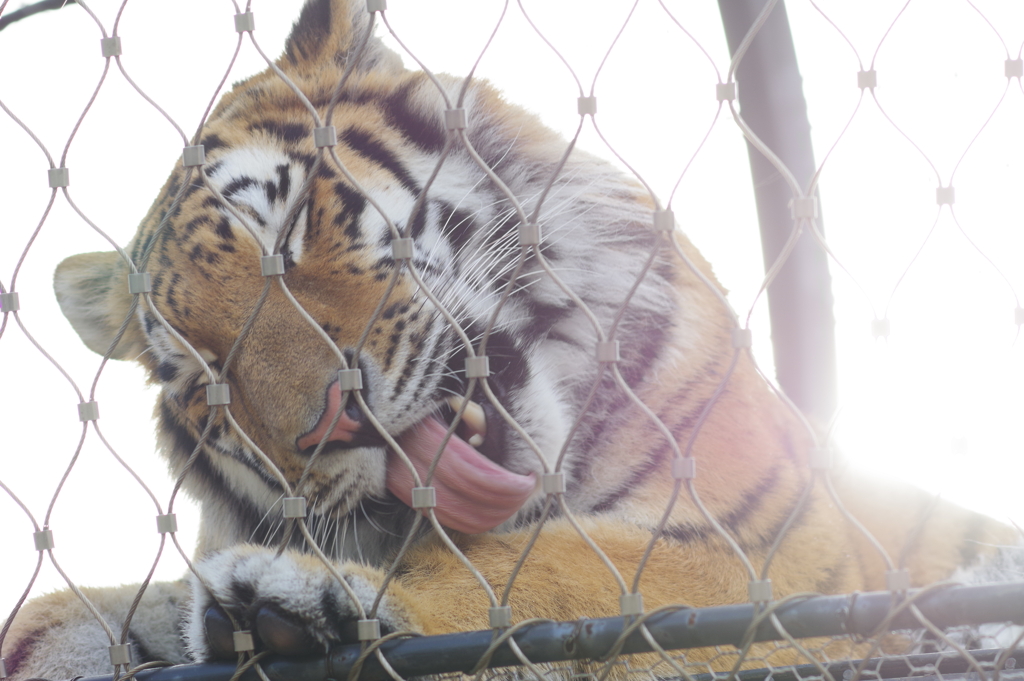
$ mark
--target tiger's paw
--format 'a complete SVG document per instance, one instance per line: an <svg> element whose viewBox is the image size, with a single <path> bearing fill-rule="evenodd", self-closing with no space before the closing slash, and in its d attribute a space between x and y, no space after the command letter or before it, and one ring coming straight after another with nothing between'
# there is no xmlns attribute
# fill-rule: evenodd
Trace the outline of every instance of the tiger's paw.
<svg viewBox="0 0 1024 681"><path fill-rule="evenodd" d="M381 571L352 563L335 564L334 568L351 589L362 607L363 615L333 573L315 556L288 551L278 556L276 550L244 545L217 553L199 563L197 569L206 586L193 577L193 600L186 636L191 653L196 660L231 659L237 657L234 634L237 629L251 632L255 651L267 650L284 655L309 655L326 653L332 644L358 642L358 620L371 611L384 576ZM381 599L376 612L382 635L392 631L416 631L420 628L390 589Z"/></svg>

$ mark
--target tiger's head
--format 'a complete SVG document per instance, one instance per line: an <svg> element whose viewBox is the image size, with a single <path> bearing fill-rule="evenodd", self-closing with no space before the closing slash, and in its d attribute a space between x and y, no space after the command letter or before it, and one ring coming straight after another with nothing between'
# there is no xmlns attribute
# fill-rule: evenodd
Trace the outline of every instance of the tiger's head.
<svg viewBox="0 0 1024 681"><path fill-rule="evenodd" d="M125 253L139 270L150 274L151 292L134 297L127 289L128 262L116 252L69 257L56 271L55 288L64 313L90 349L104 354L124 321L128 326L111 356L140 361L162 389L156 411L163 452L177 472L194 456L184 485L203 505L202 551L242 541L268 542L281 535L278 507L285 490L260 453L308 500L310 523L330 553L373 560L387 552L409 519L413 476L389 443L393 437L426 482L432 459L442 452L430 482L437 490L437 518L453 529L473 533L534 517L543 499L537 475L557 467L567 475L569 503L586 510L607 502L609 491L589 461L621 426L628 401L605 364L600 388L591 391L603 367L594 356L600 329L623 340L619 373L635 389L674 379L666 372L730 325L721 314L708 322L709 290L664 247L670 237L651 228L654 203L640 186L606 163L578 151L567 153L568 143L484 83L409 71L370 31L371 17L360 2L310 0L276 64L308 101L272 70L256 75L226 94L201 132L205 166L175 169ZM316 147L311 106L337 134L335 147ZM361 370L363 405L338 382L344 367ZM213 381L231 387L227 409L208 406L206 385ZM490 366L486 381L467 378L465 358L485 354ZM539 246L519 244L524 215L541 227ZM260 257L281 255L284 275L263 276ZM470 399L458 427L444 446L446 431L464 396ZM448 129L446 109L465 109L466 127ZM395 258L395 239L412 239L412 259ZM706 276L711 270L677 233Z"/></svg>

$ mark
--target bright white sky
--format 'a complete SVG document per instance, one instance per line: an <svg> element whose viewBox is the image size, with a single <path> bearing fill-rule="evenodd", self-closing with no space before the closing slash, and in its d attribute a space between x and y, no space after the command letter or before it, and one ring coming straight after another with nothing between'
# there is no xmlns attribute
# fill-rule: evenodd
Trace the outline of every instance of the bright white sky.
<svg viewBox="0 0 1024 681"><path fill-rule="evenodd" d="M921 151L916 150L868 96L827 161L821 180L822 207L830 245L852 277L834 266L841 410L836 437L849 456L864 466L907 479L984 512L1021 519L1024 341L1016 341L1014 289L1024 292L1024 235L1021 206L1024 95L1016 78L1007 85L1002 62L1018 55L1024 36L1024 7L1020 3L974 2L989 23L966 0L911 2L877 53L878 102ZM726 115L715 121L715 68L653 0L642 1L597 81L601 132L665 200L708 129L711 133L672 200L682 227L713 264L741 314L751 306L763 272L746 153L739 131ZM181 143L171 126L127 85L112 61L107 81L70 148L71 196L84 213L119 243L125 244L179 156ZM155 506L92 433L51 517L60 563L76 583L99 585L142 580L156 555ZM78 6L21 21L0 34L0 99L42 140L56 161L103 70L97 25ZM182 0L174 3L129 3L119 28L129 75L190 134L228 64L235 42L231 2ZM0 479L26 502L39 523L80 436L75 392L10 320L0 344ZM816 158L821 163L858 105L856 50L866 67L902 4L879 0L817 3L852 42L853 49L807 0L793 0L789 9L812 123ZM73 253L108 247L59 197L20 272L21 317L29 331L87 393L100 359L82 346L56 308L50 282L55 263ZM568 136L577 125L575 84L563 65L528 27L514 4L478 71ZM465 74L500 15L500 4L466 0L437 3L389 0L388 20L406 43L433 70ZM14 267L49 201L45 156L25 133L0 111L0 204L3 208L0 280L9 289ZM104 368L98 390L103 434L166 504L171 486L154 451L150 416L155 394L132 365L113 363ZM629 10L629 3L530 0L526 9L589 89L597 65ZM24 590L35 564L29 520L0 492L0 545L5 546L0 618ZM665 2L725 74L729 60L715 2ZM267 54L276 57L300 5L299 0L255 0L256 37ZM754 311L755 351L770 372L765 300ZM262 69L262 60L246 40L229 83ZM935 205L936 173L956 188L955 216ZM893 332L887 343L872 340L869 323L888 308ZM156 575L167 580L185 569L172 548L165 551ZM89 3L110 32L118 5L112 0ZM178 503L180 536L188 551L194 512ZM588 126L580 145L604 157L612 155ZM47 563L35 590L56 588L62 580ZM931 237L893 296L895 285L932 228Z"/></svg>

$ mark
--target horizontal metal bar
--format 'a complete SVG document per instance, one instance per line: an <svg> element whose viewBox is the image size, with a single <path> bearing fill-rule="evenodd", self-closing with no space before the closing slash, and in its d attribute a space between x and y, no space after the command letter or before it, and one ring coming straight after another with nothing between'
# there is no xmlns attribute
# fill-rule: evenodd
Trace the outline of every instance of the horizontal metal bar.
<svg viewBox="0 0 1024 681"><path fill-rule="evenodd" d="M843 635L874 636L900 598L889 591L809 598L780 607L775 613L785 630L795 638ZM927 619L940 628L996 622L1024 623L1024 581L976 586L953 586L923 594L913 590L908 595ZM666 650L740 644L759 611L754 603L703 608L684 608L652 615L645 621L652 636ZM599 658L607 654L629 623L629 618L614 617L555 623L539 623L525 627L512 637L528 659L537 663ZM492 630L391 640L379 648L395 671L404 677L471 671L494 639ZM362 651L360 644L339 646L327 657L309 659L268 658L261 665L272 681L322 681L346 678ZM136 673L137 681L227 681L236 669L235 663L180 666ZM372 655L364 664L359 678L368 681L384 681L391 678ZM507 645L501 645L493 655L490 667L516 666L520 662ZM908 608L890 621L889 630L922 628ZM636 632L627 639L621 651L625 654L651 651L648 643ZM779 633L767 619L755 631L754 641L781 640ZM112 681L110 676L83 678L78 681ZM256 674L248 672L241 679L256 681ZM902 676L905 672L894 670L894 676Z"/></svg>

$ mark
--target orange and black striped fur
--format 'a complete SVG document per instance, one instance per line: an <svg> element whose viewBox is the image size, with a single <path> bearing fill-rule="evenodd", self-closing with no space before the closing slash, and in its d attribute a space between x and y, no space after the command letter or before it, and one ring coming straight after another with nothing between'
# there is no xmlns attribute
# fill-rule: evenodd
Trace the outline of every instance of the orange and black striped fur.
<svg viewBox="0 0 1024 681"><path fill-rule="evenodd" d="M423 72L409 71L374 37L357 60L353 56L370 19L361 2L309 0L277 64L324 117L344 70L352 68L328 123L337 129L335 153L361 190L312 142L313 117L292 90L270 69L243 82L223 97L200 136L207 160L202 172L177 166L126 252L153 281L148 301L141 300L113 356L141 361L162 390L156 410L162 453L179 473L198 450L183 484L203 508L197 562L206 586L152 585L128 631L136 660L232 657L230 619L255 633L258 648L304 654L350 638L357 609L297 531L278 558L288 525L279 517L285 486L206 399L207 370L231 387L230 415L307 502L309 531L368 610L413 517L402 465L353 399L340 408L339 354L362 371L362 397L383 428L424 467L454 410L448 397L467 393L466 348L436 304L445 306L477 345L488 327L489 389L536 444L537 452L508 423L477 384L465 419L440 458L438 514L461 549L499 595L545 507L538 476L559 464L566 481L564 504L630 584L674 491L672 444L594 358L598 335L581 308L545 272L536 251L518 246L520 215L445 124L446 103ZM733 320L714 291L712 269L682 234L652 230L654 203L641 187L605 162L575 150L558 170L567 143L483 81L472 81L460 106L467 110L466 140L543 229L539 252L593 313L606 334L616 321L621 377L683 448L733 362ZM759 571L786 521L795 517L768 570L776 596L805 591L836 593L884 588L885 562L842 513L809 462L812 436L742 355L694 441L695 490ZM904 486L887 486L837 470L830 475L839 497L894 557L903 555L915 584L929 583L986 560L984 547L1015 540L1002 526ZM739 560L683 488L638 583L647 610L668 604L703 606L747 601L749 576ZM618 615L620 587L558 506L552 510L508 597L514 619ZM432 531L425 531L404 558L376 613L385 629L431 633L488 628L488 599L473 577ZM4 653L15 677L110 673L106 638L69 592L30 601L14 623ZM87 346L103 354L130 310L126 264L115 252L71 256L57 269L55 287L63 311ZM135 589L126 587L87 591L117 632ZM413 265L437 298L432 302L392 253L393 233L380 211L414 243ZM279 284L260 275L260 255L282 253L285 284L319 329L300 315ZM455 103L462 80L440 77ZM514 286L491 323L522 254ZM674 240L700 273L691 270L670 244ZM266 298L239 342L267 284Z"/></svg>

